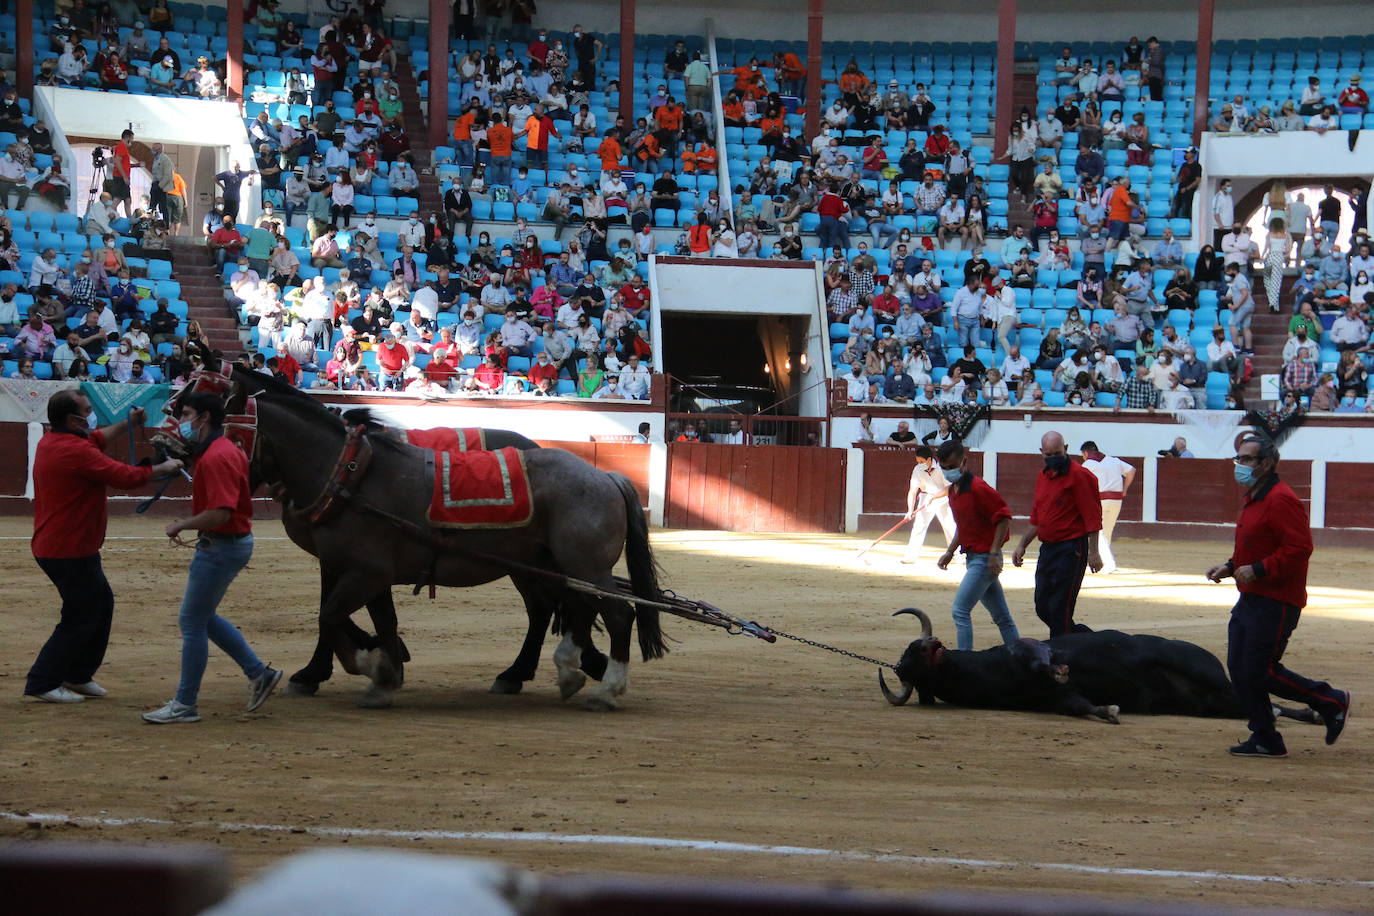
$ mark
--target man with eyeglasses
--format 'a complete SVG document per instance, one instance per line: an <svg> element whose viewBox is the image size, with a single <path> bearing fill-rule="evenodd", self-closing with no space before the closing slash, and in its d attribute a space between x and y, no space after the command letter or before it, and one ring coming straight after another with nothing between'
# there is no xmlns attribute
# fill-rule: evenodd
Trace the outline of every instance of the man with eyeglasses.
<svg viewBox="0 0 1374 916"><path fill-rule="evenodd" d="M130 466L104 454L105 443L124 433L129 422L142 426L146 414L138 407L126 418L94 432L88 424L92 404L79 390L69 389L55 393L48 401L49 432L39 441L34 460L34 533L31 546L36 562L57 588L62 599L61 618L28 673L24 694L49 703L74 703L107 694L93 679L104 658L112 623L114 595L102 569L100 551L107 531L106 487L128 490L143 486L152 476L173 473L183 465L173 458L152 466Z"/></svg>
<svg viewBox="0 0 1374 916"><path fill-rule="evenodd" d="M1229 750L1233 756L1286 758L1286 747L1276 725L1269 695L1305 702L1321 716L1326 726L1325 742L1332 745L1343 731L1350 712L1351 694L1294 673L1280 663L1307 599L1306 581L1313 545L1307 512L1293 490L1278 478L1279 450L1271 440L1252 434L1241 441L1234 459L1236 480L1246 491L1246 500L1238 521L1233 556L1205 573L1215 583L1233 576L1241 596L1232 611L1228 634L1228 667L1235 689L1249 715L1250 738Z"/></svg>

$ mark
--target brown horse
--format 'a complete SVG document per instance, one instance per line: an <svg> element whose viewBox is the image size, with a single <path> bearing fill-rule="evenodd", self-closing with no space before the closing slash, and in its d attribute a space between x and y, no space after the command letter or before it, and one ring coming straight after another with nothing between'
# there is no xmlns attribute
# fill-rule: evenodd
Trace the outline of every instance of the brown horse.
<svg viewBox="0 0 1374 916"><path fill-rule="evenodd" d="M539 448L524 455L534 511L528 526L475 530L429 528L427 515L432 487L432 453L370 430L362 434L371 448L371 463L337 496L334 513L318 521L295 520L309 529L295 534L319 560L321 572L320 637L348 672L369 674L372 705L384 705L402 678L404 651L394 627L379 626L377 648L359 648L344 623L366 602L390 605L390 588L396 584L480 585L509 575L528 605L539 609L530 620L553 618L563 637L554 655L560 692L567 699L584 686L583 652L595 652L590 631L599 614L610 639L610 658L600 684L591 690L586 704L593 709L613 709L626 690L632 631L637 624L639 648L646 661L667 654L656 606L567 588L560 578L565 575L611 593L617 590L612 568L625 551L633 596L652 600L658 597L657 571L637 493L628 478L600 471L565 450ZM240 412L246 395L256 395L257 431L251 462L254 479L270 484L288 508L318 505L348 440L347 423L310 396L262 375L235 367L229 413ZM319 683L319 669L299 671L300 683Z"/></svg>

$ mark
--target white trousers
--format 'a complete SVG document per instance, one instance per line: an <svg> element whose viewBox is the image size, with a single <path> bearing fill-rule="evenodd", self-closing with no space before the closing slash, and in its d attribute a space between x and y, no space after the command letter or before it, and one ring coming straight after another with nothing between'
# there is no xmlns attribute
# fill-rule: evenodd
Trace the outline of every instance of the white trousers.
<svg viewBox="0 0 1374 916"><path fill-rule="evenodd" d="M1103 525L1099 538L1099 550L1103 563L1103 572L1110 572L1118 568L1112 549L1111 542L1114 529L1119 517L1123 501L1118 499L1101 499Z"/></svg>
<svg viewBox="0 0 1374 916"><path fill-rule="evenodd" d="M912 556L919 551L924 543L928 529L933 521L938 520L944 532L947 545L952 542L956 527L947 497L931 501L924 501L913 519L907 554Z"/></svg>

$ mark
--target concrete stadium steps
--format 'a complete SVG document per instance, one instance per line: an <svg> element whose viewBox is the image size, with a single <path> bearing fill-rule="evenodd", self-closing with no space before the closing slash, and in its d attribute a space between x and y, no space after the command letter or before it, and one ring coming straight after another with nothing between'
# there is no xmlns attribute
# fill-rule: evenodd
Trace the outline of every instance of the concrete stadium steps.
<svg viewBox="0 0 1374 916"><path fill-rule="evenodd" d="M404 125L411 142L411 149L420 184L417 194L422 217L430 213L442 213L442 197L438 180L433 169L433 148L428 137L428 124L425 114L425 107L419 96L417 77L410 60L398 64L396 78L403 103Z"/></svg>
<svg viewBox="0 0 1374 916"><path fill-rule="evenodd" d="M220 273L205 247L197 239L179 238L173 242L176 278L182 284L182 297L189 305L189 319L199 323L210 346L232 357L244 350L237 319L224 300L224 286Z"/></svg>
<svg viewBox="0 0 1374 916"><path fill-rule="evenodd" d="M1254 369L1254 375L1244 388L1245 405L1253 409L1260 405L1260 376L1264 374L1276 374L1282 371L1282 352L1288 336L1287 329L1292 316L1291 302L1291 291L1294 281L1294 277L1285 277L1281 289L1280 311L1276 314L1271 312L1261 270L1252 277L1252 287L1255 296L1256 306L1251 326L1253 348L1256 354L1251 358Z"/></svg>
<svg viewBox="0 0 1374 916"><path fill-rule="evenodd" d="M1014 70L1012 81L1013 108L1012 117L1017 118L1022 108L1026 107L1032 114L1032 118L1038 118L1038 80L1035 71L1026 72L1023 62L1018 62ZM1033 215L1030 208L1030 201L1023 201L1013 192L1008 194L1007 230L1018 223L1026 226L1028 231L1033 224ZM995 151L1003 141L1009 125L996 124L994 128L995 133L993 146Z"/></svg>

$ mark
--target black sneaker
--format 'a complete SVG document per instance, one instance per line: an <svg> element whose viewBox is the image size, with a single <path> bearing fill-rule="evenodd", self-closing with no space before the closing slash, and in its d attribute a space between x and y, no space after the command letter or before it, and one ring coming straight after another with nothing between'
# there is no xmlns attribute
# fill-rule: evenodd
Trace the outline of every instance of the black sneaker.
<svg viewBox="0 0 1374 916"><path fill-rule="evenodd" d="M250 699L245 709L250 712L255 711L264 703L276 688L283 675L282 671L268 666L258 677L250 682Z"/></svg>
<svg viewBox="0 0 1374 916"><path fill-rule="evenodd" d="M1344 699L1337 711L1330 714L1322 713L1321 716L1326 728L1325 743L1332 746L1340 736L1351 714L1352 696L1351 691L1342 691Z"/></svg>
<svg viewBox="0 0 1374 916"><path fill-rule="evenodd" d="M1286 758L1288 754L1285 747L1281 743L1274 747L1260 743L1256 738L1252 737L1244 742L1229 749L1229 753L1235 756L1252 757Z"/></svg>

